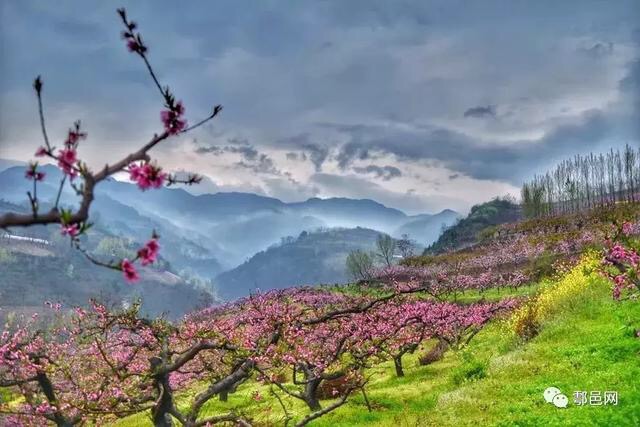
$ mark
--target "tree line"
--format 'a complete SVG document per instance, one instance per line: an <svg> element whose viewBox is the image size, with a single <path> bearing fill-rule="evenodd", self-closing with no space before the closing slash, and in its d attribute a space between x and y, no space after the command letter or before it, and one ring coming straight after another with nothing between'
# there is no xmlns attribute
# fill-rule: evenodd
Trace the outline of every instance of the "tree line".
<svg viewBox="0 0 640 427"><path fill-rule="evenodd" d="M606 153L581 155L562 161L553 169L543 174L534 176L532 180L523 184L521 191L522 206L525 216L529 218L579 212L601 206L614 204L620 202L631 202L640 201L640 149L627 145L623 150L611 150Z"/></svg>

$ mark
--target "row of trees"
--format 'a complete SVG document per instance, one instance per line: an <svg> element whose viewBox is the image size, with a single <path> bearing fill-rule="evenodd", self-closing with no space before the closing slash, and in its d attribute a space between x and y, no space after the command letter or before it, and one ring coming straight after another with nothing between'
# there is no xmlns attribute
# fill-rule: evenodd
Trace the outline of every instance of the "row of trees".
<svg viewBox="0 0 640 427"><path fill-rule="evenodd" d="M600 206L613 204L623 201L640 201L640 148L634 148L628 145L622 150L611 150L607 153L582 155L577 155L572 159L565 160L560 163L552 170L542 175L537 175L530 181L525 183L521 190L522 203L524 212L527 217L535 217L578 212Z"/></svg>
<svg viewBox="0 0 640 427"><path fill-rule="evenodd" d="M175 324L162 319L151 320L140 316L136 305L124 311L114 311L95 301L89 309L75 308L70 314L56 304L49 304L55 313L42 323L37 318L12 324L0 334L0 388L5 387L21 397L13 402L0 402L0 424L21 426L103 424L128 415L146 411L156 427L169 427L175 422L187 427L195 427L225 423L247 426L253 422L248 414L241 413L230 403L214 414L206 408L213 398L223 401L249 379L253 377L254 399L261 400L258 384L266 386L281 405L283 424L303 425L343 405L354 392L362 393L367 401L365 387L372 372L364 369L386 360L393 360L397 376L403 376L402 357L418 349L427 339L435 339L451 347L466 344L493 316L515 307L515 300L467 305L410 298L419 288L396 292L374 299L315 289L294 289L255 295L228 305L193 313ZM283 402L284 397L302 401L309 409L308 415L294 416ZM331 400L326 407L320 403L322 398Z"/></svg>

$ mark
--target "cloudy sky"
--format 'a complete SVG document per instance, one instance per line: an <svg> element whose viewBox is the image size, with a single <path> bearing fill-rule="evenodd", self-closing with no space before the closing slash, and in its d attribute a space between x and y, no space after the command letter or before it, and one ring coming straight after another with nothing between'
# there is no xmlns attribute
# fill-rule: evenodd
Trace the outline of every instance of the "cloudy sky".
<svg viewBox="0 0 640 427"><path fill-rule="evenodd" d="M199 191L250 191L294 202L315 196L369 198L412 213L451 208L462 210L496 195L517 194L521 181L566 156L639 142L640 44L640 4L636 1L422 1L227 1L173 1L123 2L150 47L149 56L163 84L169 84L178 98L183 100L192 123L207 115L214 104L224 104L224 112L210 125L186 136L164 142L153 155L166 169L198 171L210 178ZM0 11L0 158L29 159L40 141L31 79L41 73L45 83L45 101L51 136L60 141L73 120L81 119L90 136L79 152L92 166L116 159L162 130L158 114L163 104L138 57L128 53L120 36L121 27L113 3L93 1L55 1L2 0Z"/></svg>

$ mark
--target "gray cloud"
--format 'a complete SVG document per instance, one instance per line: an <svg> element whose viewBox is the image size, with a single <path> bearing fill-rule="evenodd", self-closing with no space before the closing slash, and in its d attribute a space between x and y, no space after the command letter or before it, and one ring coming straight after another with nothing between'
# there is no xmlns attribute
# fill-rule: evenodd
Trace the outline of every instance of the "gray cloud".
<svg viewBox="0 0 640 427"><path fill-rule="evenodd" d="M258 151L254 146L250 145L246 145L231 145L221 146L215 145L203 146L197 147L194 151L199 154L212 154L216 156L221 155L225 153L229 153L240 154L244 159L248 161L252 161L259 160L260 153Z"/></svg>
<svg viewBox="0 0 640 427"><path fill-rule="evenodd" d="M480 118L489 117L495 117L496 115L495 106L491 105L486 106L479 106L470 108L465 111L463 116L466 117Z"/></svg>
<svg viewBox="0 0 640 427"><path fill-rule="evenodd" d="M307 157L305 153L288 152L286 153L286 157L288 160L292 160L296 161L299 160L306 161L307 159Z"/></svg>
<svg viewBox="0 0 640 427"><path fill-rule="evenodd" d="M251 170L256 173L264 174L277 175L281 175L282 173L275 165L274 161L270 157L265 154L259 154L254 157L250 158L245 157L246 161L235 162L235 166Z"/></svg>
<svg viewBox="0 0 640 427"><path fill-rule="evenodd" d="M406 161L420 159L433 159L454 170L459 171L478 179L498 179L516 183L541 166L548 164L549 159L558 159L579 152L623 145L629 140L621 130L619 138L609 139L618 123L613 121L602 112L597 110L586 112L571 122L557 126L539 139L517 141L507 145L481 141L463 133L436 127L391 128L384 126L352 126L336 125L335 129L339 130L355 143L348 143L343 146L338 157L343 167L358 159L366 159L374 151L393 154ZM633 138L633 134L626 134L628 138Z"/></svg>
<svg viewBox="0 0 640 427"><path fill-rule="evenodd" d="M237 154L241 156L242 160L233 164L237 167L250 170L256 173L275 175L282 175L282 171L277 168L273 159L268 154L260 152L245 139L231 138L227 140L231 145L226 145L222 146L218 145L199 146L193 151L198 154L212 154L217 157L226 153Z"/></svg>
<svg viewBox="0 0 640 427"><path fill-rule="evenodd" d="M337 154L336 159L338 162L338 166L343 170L347 168L354 160L366 160L370 158L369 148L363 144L359 143L347 143L342 146Z"/></svg>
<svg viewBox="0 0 640 427"><path fill-rule="evenodd" d="M310 143L302 144L302 147L306 153L302 153L302 157L306 160L307 156L313 164L317 172L322 171L322 166L328 157L329 153L329 149L326 147L324 147Z"/></svg>
<svg viewBox="0 0 640 427"><path fill-rule="evenodd" d="M390 180L390 179L402 176L401 170L396 167L387 165L382 167L377 165L369 165L365 167L356 167L352 169L357 173L362 174L373 174L377 178L381 178L386 181Z"/></svg>
<svg viewBox="0 0 640 427"><path fill-rule="evenodd" d="M199 147L195 149L195 153L200 154L207 154L220 155L224 153L225 152L224 147L217 146L213 145L215 146L205 146Z"/></svg>
<svg viewBox="0 0 640 427"><path fill-rule="evenodd" d="M383 179L375 170L355 171L354 164L374 162L403 170L403 165L439 163L452 170L439 177L445 187L454 175L515 183L566 155L639 141L640 65L634 32L640 19L636 0L539 2L484 1L463 3L442 0L390 2L381 0L255 3L241 0L193 1L186 5L167 0L150 3L122 0L150 45L150 58L163 85L168 84L185 104L190 124L207 115L214 103L224 104L224 113L195 136L205 142L194 150L201 155L237 154L237 168L258 174L244 185L248 192L259 188L303 196L320 186L308 180L306 168L293 168L289 177L281 169L274 151L284 152L288 161L310 162L316 173L335 169L350 177L339 185L353 185L360 197L380 191L352 178ZM161 130L158 114L163 105L138 58L128 52L119 36L119 23L112 3L71 0L54 3L29 1L3 2L0 17L1 60L0 70L0 157L28 158L40 142L29 77L43 73L48 121L53 139L61 139L69 125L79 117L87 127L90 139L83 141L82 154L100 164ZM194 159L192 146L181 160L168 140L153 153L179 165ZM426 168L423 176L403 175L418 201L431 172ZM239 182L227 166L202 170L212 176L227 173L219 182ZM322 195L344 191L338 185L324 187ZM406 203L405 193L396 188L397 203ZM390 187L398 181L378 182ZM224 136L247 135L247 139Z"/></svg>
<svg viewBox="0 0 640 427"><path fill-rule="evenodd" d="M611 42L597 42L591 46L583 49L586 54L591 56L595 58L600 58L612 54L614 50L614 44Z"/></svg>

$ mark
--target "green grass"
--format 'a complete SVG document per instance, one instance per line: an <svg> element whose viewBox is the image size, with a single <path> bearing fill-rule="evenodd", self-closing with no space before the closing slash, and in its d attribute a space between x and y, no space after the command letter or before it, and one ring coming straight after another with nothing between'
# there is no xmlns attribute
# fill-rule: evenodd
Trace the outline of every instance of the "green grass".
<svg viewBox="0 0 640 427"><path fill-rule="evenodd" d="M429 366L418 366L417 355L406 356L404 378L395 377L392 365L385 363L376 368L366 391L375 411L368 413L362 394L355 395L342 407L310 424L316 426L553 426L640 426L640 339L633 337L633 328L640 328L640 303L636 301L615 302L611 298L609 287L602 279L594 278L584 292L543 324L540 334L528 342L520 342L506 331L503 324L493 322L477 335L465 350L448 351L443 359ZM226 412L233 407L252 416L258 425L282 425L282 411L266 386L251 383L244 385L224 403L215 401L209 402L204 415ZM618 391L619 401L618 406L577 406L573 404L573 391ZM560 409L544 402L542 394L547 386L557 386L570 398L569 408ZM118 426L150 426L147 415L140 414L117 422ZM288 409L299 419L308 412L299 402L284 399ZM264 398L257 403L250 395L257 389Z"/></svg>

